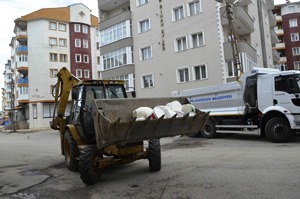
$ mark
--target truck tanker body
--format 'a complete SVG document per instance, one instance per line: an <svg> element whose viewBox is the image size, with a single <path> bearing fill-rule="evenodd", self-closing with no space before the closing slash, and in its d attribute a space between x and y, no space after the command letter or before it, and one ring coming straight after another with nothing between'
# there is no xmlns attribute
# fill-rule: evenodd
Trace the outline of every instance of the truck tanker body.
<svg viewBox="0 0 300 199"><path fill-rule="evenodd" d="M254 69L241 75L239 81L212 86L180 91L181 92L173 92L173 94L184 96L197 108L201 108L201 111L210 112L210 118L206 123L204 127L201 131L202 136L208 138L212 138L216 137L218 133L233 133L231 132L245 133L251 131L258 131L261 136L265 136L273 142L285 142L291 139L300 127L300 91L299 87L300 83L300 71L280 71L276 69L262 68L254 68Z"/></svg>

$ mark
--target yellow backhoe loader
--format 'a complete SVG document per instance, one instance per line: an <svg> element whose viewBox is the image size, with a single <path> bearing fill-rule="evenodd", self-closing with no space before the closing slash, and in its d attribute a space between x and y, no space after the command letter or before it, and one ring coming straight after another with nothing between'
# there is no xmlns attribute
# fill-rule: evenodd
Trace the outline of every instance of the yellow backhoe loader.
<svg viewBox="0 0 300 199"><path fill-rule="evenodd" d="M71 74L69 70L64 67L57 74L57 83L53 90L53 94L56 104L51 124L51 128L60 131L61 151L65 158L67 168L72 171L79 171L82 181L87 184L92 184L99 181L103 168L113 165L129 163L141 159L148 159L149 163L149 167L151 171L159 171L161 168L161 159L160 138L181 135L188 135L198 133L208 118L208 113L203 112L196 110L193 115L189 114L185 114L180 117L176 114L167 118L164 114L159 117L153 117L153 114L148 116L144 119L138 118L132 113L140 107L154 107L177 101L184 105L189 103L187 99L183 97L157 98L127 98L124 81L106 80L80 80ZM68 102L71 94L72 102L69 115L65 113ZM148 146L144 145L144 141L148 141Z"/></svg>

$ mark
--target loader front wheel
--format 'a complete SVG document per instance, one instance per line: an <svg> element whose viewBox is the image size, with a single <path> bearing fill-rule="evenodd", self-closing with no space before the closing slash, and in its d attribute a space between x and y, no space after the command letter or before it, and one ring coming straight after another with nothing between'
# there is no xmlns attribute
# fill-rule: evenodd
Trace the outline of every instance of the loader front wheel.
<svg viewBox="0 0 300 199"><path fill-rule="evenodd" d="M78 156L79 158L79 150L76 142L73 138L71 133L68 129L65 133L64 138L63 147L65 158L66 165L69 170L72 171L78 171L79 165Z"/></svg>
<svg viewBox="0 0 300 199"><path fill-rule="evenodd" d="M80 155L79 168L80 176L82 180L85 184L90 185L95 183L99 181L101 177L101 172L99 166L99 160L98 162L95 160L99 159L98 160L100 159L100 157L97 153L97 149L96 146L88 146L83 149L82 150Z"/></svg>
<svg viewBox="0 0 300 199"><path fill-rule="evenodd" d="M149 154L148 157L149 163L149 167L151 171L157 171L161 170L161 151L160 140L158 139L153 139L149 140L149 146L148 150Z"/></svg>
<svg viewBox="0 0 300 199"><path fill-rule="evenodd" d="M209 119L203 127L203 130L202 128L201 133L202 137L207 138L215 138L217 136L215 124L213 120Z"/></svg>

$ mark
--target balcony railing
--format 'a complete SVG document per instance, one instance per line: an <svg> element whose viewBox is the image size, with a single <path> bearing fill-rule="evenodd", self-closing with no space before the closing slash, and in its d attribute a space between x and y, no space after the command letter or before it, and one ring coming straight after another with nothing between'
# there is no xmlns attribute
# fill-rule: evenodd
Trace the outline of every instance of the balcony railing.
<svg viewBox="0 0 300 199"><path fill-rule="evenodd" d="M21 78L19 79L18 80L18 84L28 84L29 80L28 82L28 78Z"/></svg>
<svg viewBox="0 0 300 199"><path fill-rule="evenodd" d="M272 11L268 11L269 17L270 28L271 27L275 27L277 25L275 16Z"/></svg>
<svg viewBox="0 0 300 199"><path fill-rule="evenodd" d="M18 46L16 50L17 54L28 53L28 47L26 46Z"/></svg>
<svg viewBox="0 0 300 199"><path fill-rule="evenodd" d="M278 37L275 31L273 30L275 29L271 29L270 32L271 38L271 42L273 45L279 42Z"/></svg>
<svg viewBox="0 0 300 199"><path fill-rule="evenodd" d="M100 10L109 11L121 6L122 5L124 5L126 3L130 3L130 0L121 0L117 1L105 0L102 0L98 1L98 6Z"/></svg>
<svg viewBox="0 0 300 199"><path fill-rule="evenodd" d="M282 22L282 16L278 15L276 17L276 21L277 23Z"/></svg>
<svg viewBox="0 0 300 199"><path fill-rule="evenodd" d="M279 43L275 44L276 45L272 48L276 50L281 50L285 49L285 43Z"/></svg>
<svg viewBox="0 0 300 199"><path fill-rule="evenodd" d="M279 29L275 30L275 31L278 36L280 36L284 35L284 33L283 29Z"/></svg>

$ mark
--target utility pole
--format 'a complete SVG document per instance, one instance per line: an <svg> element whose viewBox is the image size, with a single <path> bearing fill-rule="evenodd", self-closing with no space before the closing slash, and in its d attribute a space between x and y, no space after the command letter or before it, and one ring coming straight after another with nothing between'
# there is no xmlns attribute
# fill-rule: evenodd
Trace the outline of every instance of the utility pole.
<svg viewBox="0 0 300 199"><path fill-rule="evenodd" d="M229 26L229 30L228 31L230 43L231 43L232 51L234 66L234 75L236 76L237 82L239 79L239 75L244 72L241 66L240 61L237 39L235 38L235 34L233 24L233 4L231 0L224 0L225 1L226 11L226 15L228 22ZM215 0L218 1L216 2L223 3L223 0Z"/></svg>
<svg viewBox="0 0 300 199"><path fill-rule="evenodd" d="M15 99L14 88L15 87L14 84L13 74L12 77L11 91L12 95L11 93L11 123L12 121L11 126L11 130L12 134L14 132L16 132L15 123L15 118L14 120L15 114L14 115L15 107Z"/></svg>

